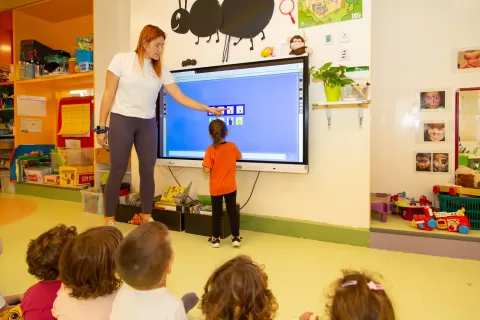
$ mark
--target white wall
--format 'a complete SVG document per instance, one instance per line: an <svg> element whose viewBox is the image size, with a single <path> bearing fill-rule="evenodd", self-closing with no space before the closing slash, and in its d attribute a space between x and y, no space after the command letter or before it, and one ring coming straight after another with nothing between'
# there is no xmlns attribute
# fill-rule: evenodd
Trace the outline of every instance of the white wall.
<svg viewBox="0 0 480 320"><path fill-rule="evenodd" d="M94 1L94 37L95 47L94 54L95 86L95 127L98 123L100 105L105 87L106 71L109 64L112 58L117 52L128 51L129 47L128 37L130 30L130 0L101 0L99 1Z"/></svg>
<svg viewBox="0 0 480 320"><path fill-rule="evenodd" d="M472 70L461 72L456 71L455 50L471 46L480 46L477 28L473 27L477 24L480 10L480 0L462 0L461 5L455 0L402 0L382 0L376 1L372 9L372 98L375 106L372 110L371 143L372 192L397 192L406 191L409 195L417 197L423 194L431 196L432 185L449 181L453 182L453 173L448 175L428 174L418 174L414 172L413 156L414 150L450 152L450 168L454 167L454 139L441 146L426 146L415 142L415 127L418 122L427 119L446 120L453 124L454 118L454 92L459 88L480 86L480 72ZM426 89L443 89L447 89L447 110L443 113L419 114L416 92ZM455 127L451 126L451 136Z"/></svg>
<svg viewBox="0 0 480 320"><path fill-rule="evenodd" d="M267 216L275 216L357 227L369 227L370 153L370 131L369 110L365 111L364 129L360 129L357 108L348 110L334 110L332 131L328 131L325 111L310 111L310 172L305 175L261 173L254 194L243 212ZM130 38L130 50L134 49L140 31L145 24L155 24L167 32L167 38L164 61L172 69L181 68L181 61L190 58L196 58L200 65L210 65L221 64L224 37L222 34L219 43L206 44L204 39L199 46L194 45L196 38L192 35L177 35L171 30L170 23L172 13L178 8L178 1L136 0L130 6L131 23ZM315 50L311 64L317 66L332 60L337 63L342 48L348 48L351 58L346 64L353 66L370 65L370 0L364 0L364 19L304 29L310 40L306 43ZM260 59L260 51L267 46L275 46L281 41L296 33L296 28L287 16L280 15L278 8L280 1L276 0L276 8L272 21L265 31L267 40L261 42L258 37L255 41L255 51L249 51L249 41L243 41L238 47L230 46L230 62ZM174 172L183 186L194 180L193 193L209 194L208 182L199 169L174 169ZM254 182L256 173L238 172L237 177L239 192L238 200L242 205L247 200ZM160 167L155 170L156 194L160 193L165 186L176 184L168 170ZM351 42L347 44L324 45L323 40L326 34L331 33L337 40L339 33L345 31L350 34ZM324 100L323 88L316 84L311 87L311 102ZM134 188L138 188L138 161L134 156L132 160L133 184ZM193 1L188 1L190 7Z"/></svg>

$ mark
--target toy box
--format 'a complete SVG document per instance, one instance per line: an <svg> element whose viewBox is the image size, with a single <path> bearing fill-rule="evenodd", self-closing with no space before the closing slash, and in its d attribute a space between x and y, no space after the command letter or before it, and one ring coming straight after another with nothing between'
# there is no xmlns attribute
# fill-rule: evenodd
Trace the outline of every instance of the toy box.
<svg viewBox="0 0 480 320"><path fill-rule="evenodd" d="M64 186L75 187L86 185L90 185L94 180L94 170L93 166L78 166L72 167L62 166L59 168L60 176L60 185Z"/></svg>
<svg viewBox="0 0 480 320"><path fill-rule="evenodd" d="M44 182L44 176L52 173L51 168L52 167L29 167L24 170L25 172L26 182L30 183L39 184L43 184Z"/></svg>
<svg viewBox="0 0 480 320"><path fill-rule="evenodd" d="M59 175L45 175L44 178L44 184L53 185L58 185L60 181Z"/></svg>

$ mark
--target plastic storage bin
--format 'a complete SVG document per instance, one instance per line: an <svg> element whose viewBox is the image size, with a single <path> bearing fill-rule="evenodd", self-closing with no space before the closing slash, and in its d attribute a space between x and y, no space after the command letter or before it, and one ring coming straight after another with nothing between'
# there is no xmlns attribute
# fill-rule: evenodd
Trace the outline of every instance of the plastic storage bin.
<svg viewBox="0 0 480 320"><path fill-rule="evenodd" d="M80 190L81 195L82 199L82 204L85 212L87 212L97 214L103 214L104 212L103 194L101 190L102 189L97 189L94 188L90 189Z"/></svg>
<svg viewBox="0 0 480 320"><path fill-rule="evenodd" d="M15 184L11 182L10 181L10 176L8 171L6 172L1 172L0 175L0 182L1 192L4 193L15 193Z"/></svg>

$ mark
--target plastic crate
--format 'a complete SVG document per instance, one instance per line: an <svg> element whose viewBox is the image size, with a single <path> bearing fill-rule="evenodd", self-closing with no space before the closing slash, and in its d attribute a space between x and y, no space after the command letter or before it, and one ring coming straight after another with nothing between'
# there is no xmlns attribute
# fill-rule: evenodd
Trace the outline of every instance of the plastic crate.
<svg viewBox="0 0 480 320"><path fill-rule="evenodd" d="M439 194L440 206L440 210L447 212L454 212L460 210L462 207L465 208L465 213L469 220L472 228L472 230L480 230L480 198L468 198L455 196L445 195Z"/></svg>
<svg viewBox="0 0 480 320"><path fill-rule="evenodd" d="M104 211L103 194L101 190L102 189L88 189L84 190L80 190L81 195L82 199L82 203L84 211L87 212L97 214L102 214L103 216Z"/></svg>
<svg viewBox="0 0 480 320"><path fill-rule="evenodd" d="M5 172L7 173L1 172L3 173L0 173L0 189L2 193L9 193L14 194L15 192L15 184L11 182L10 183L10 178L9 171Z"/></svg>

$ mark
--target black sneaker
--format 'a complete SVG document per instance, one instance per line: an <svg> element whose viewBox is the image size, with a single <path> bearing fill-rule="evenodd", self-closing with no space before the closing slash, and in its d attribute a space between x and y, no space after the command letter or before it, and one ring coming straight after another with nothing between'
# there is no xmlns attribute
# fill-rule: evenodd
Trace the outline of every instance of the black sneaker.
<svg viewBox="0 0 480 320"><path fill-rule="evenodd" d="M240 247L242 238L238 236L239 237L232 237L232 246L235 247Z"/></svg>
<svg viewBox="0 0 480 320"><path fill-rule="evenodd" d="M220 246L220 241L219 239L215 239L212 237L211 236L208 240L208 241L211 246L211 247L215 248L219 248Z"/></svg>

